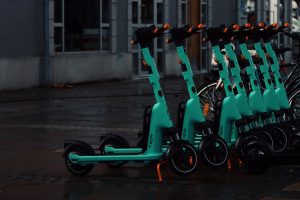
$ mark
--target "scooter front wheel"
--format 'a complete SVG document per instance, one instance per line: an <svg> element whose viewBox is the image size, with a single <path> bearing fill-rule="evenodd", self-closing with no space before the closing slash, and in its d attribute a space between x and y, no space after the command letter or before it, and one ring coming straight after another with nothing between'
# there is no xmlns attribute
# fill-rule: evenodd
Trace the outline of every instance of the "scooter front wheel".
<svg viewBox="0 0 300 200"><path fill-rule="evenodd" d="M66 168L67 166L68 171L77 176L83 176L87 174L93 169L94 165L95 164L89 164L83 165L79 164L75 164L69 159L69 155L72 153L82 156L87 155L95 155L95 153L92 148L88 148L87 146L75 143L74 144L70 144L66 149L64 153Z"/></svg>
<svg viewBox="0 0 300 200"><path fill-rule="evenodd" d="M168 149L166 153L168 165L173 172L174 173L180 176L186 176L191 174L194 173L197 168L198 164L198 158L197 153L194 147L187 142L185 141L177 141L173 143L172 143Z"/></svg>
<svg viewBox="0 0 300 200"><path fill-rule="evenodd" d="M229 157L229 151L228 147L226 143L221 137L217 136L211 136L207 138L206 138L201 142L200 147L200 154L203 161L208 167L214 168L218 168L222 167L226 164Z"/></svg>

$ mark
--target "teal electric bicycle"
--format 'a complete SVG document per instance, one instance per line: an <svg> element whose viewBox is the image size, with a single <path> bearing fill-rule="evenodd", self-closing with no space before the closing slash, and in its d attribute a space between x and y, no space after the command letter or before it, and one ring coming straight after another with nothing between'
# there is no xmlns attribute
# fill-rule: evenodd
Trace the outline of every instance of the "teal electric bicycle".
<svg viewBox="0 0 300 200"><path fill-rule="evenodd" d="M141 147L130 147L128 143L123 137L113 134L108 134L100 136L100 144L99 146L100 154L96 154L93 148L89 145L81 141L72 140L64 142L64 156L67 169L73 174L79 176L83 176L90 172L95 164L107 163L111 166L120 166L128 162L142 162L146 163L153 162L157 162L161 160L166 160L170 168L175 174L183 176L193 173L196 169L198 161L197 153L193 145L191 145L186 141L180 141L173 126L164 95L159 82L160 77L153 58L150 52L149 48L153 39L162 35L169 27L166 25L162 28L158 28L154 25L149 27L136 29L135 33L137 40L132 44L139 44L141 48L145 66L148 70L149 74L149 81L153 88L156 102L152 107L147 107L144 114L143 133L144 137ZM167 136L169 138L170 144L164 152L163 150L163 138Z"/></svg>

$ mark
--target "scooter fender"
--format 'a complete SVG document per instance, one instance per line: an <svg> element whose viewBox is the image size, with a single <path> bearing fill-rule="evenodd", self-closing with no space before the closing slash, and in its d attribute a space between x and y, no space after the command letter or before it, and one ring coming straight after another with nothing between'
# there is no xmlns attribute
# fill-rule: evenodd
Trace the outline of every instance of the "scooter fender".
<svg viewBox="0 0 300 200"><path fill-rule="evenodd" d="M252 91L251 93L250 91L249 98L249 103L250 107L252 110L254 114L258 114L267 112L266 107L264 103L263 98L261 92L262 91Z"/></svg>
<svg viewBox="0 0 300 200"><path fill-rule="evenodd" d="M277 101L279 105L280 108L283 109L289 109L290 107L286 92L283 88L277 88L275 91L277 99Z"/></svg>
<svg viewBox="0 0 300 200"><path fill-rule="evenodd" d="M235 96L238 108L240 113L243 117L245 116L249 116L253 114L251 109L249 105L248 98L245 93L243 94L244 93L240 93Z"/></svg>
<svg viewBox="0 0 300 200"><path fill-rule="evenodd" d="M232 133L232 126L233 121L235 121L241 119L241 115L238 109L234 95L233 97L225 97L223 101L221 115L219 131L219 135L229 144L231 143Z"/></svg>
<svg viewBox="0 0 300 200"><path fill-rule="evenodd" d="M100 145L104 140L105 139L108 137L114 137L116 139L121 141L125 143L128 143L126 139L119 135L113 134L104 134L100 135Z"/></svg>
<svg viewBox="0 0 300 200"><path fill-rule="evenodd" d="M265 89L263 96L264 102L268 112L271 112L276 111L280 109L277 101L276 96L274 89L267 89L266 91Z"/></svg>

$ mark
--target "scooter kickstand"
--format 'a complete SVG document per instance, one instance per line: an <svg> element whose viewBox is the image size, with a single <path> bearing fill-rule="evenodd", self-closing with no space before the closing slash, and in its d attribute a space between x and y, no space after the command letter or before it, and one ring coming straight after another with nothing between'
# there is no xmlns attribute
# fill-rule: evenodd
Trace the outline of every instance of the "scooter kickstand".
<svg viewBox="0 0 300 200"><path fill-rule="evenodd" d="M227 163L227 167L228 171L231 171L232 167L231 159L228 159Z"/></svg>
<svg viewBox="0 0 300 200"><path fill-rule="evenodd" d="M158 177L158 182L161 183L163 182L163 179L161 171L161 167L163 164L167 164L164 162L160 162L156 165L156 169Z"/></svg>
<svg viewBox="0 0 300 200"><path fill-rule="evenodd" d="M238 159L238 166L241 167L243 166L243 162L239 157Z"/></svg>

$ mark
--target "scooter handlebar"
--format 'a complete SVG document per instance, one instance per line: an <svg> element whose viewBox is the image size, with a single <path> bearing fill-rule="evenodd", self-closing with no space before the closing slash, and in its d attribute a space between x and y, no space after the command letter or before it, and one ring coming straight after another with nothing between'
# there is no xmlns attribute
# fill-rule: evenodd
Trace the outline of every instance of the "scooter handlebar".
<svg viewBox="0 0 300 200"><path fill-rule="evenodd" d="M163 27L159 28L154 25L147 27L140 28L135 31L135 34L137 39L131 41L131 45L135 45L139 43L142 46L146 46L146 43L152 40L157 37L162 35L164 32L170 28L170 26L169 24L165 24Z"/></svg>
<svg viewBox="0 0 300 200"><path fill-rule="evenodd" d="M201 33L202 30L205 30L205 26L204 24L200 24L196 26L198 27L192 27L188 24L184 26L179 28L174 28L170 30L171 36L171 38L167 39L166 42L168 43L175 42L177 46L180 45L182 45L184 39L185 39L191 36L191 35Z"/></svg>

